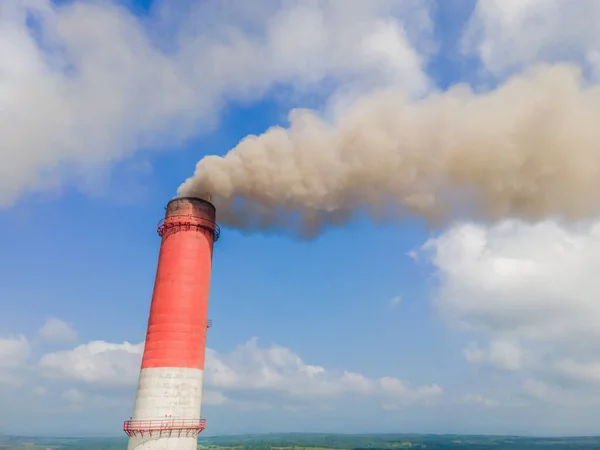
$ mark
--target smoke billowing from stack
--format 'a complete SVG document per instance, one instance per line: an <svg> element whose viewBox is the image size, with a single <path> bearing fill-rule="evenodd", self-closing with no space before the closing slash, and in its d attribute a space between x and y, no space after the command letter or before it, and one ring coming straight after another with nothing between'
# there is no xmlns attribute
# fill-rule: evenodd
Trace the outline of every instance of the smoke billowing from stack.
<svg viewBox="0 0 600 450"><path fill-rule="evenodd" d="M417 215L432 221L444 221L462 217L491 220L509 217L536 220L553 216L577 220L598 212L600 184L600 86L582 86L579 70L569 66L541 66L511 79L488 93L476 94L464 85L414 101L399 92L380 92L360 100L331 126L309 111L293 111L289 129L274 127L259 136L248 136L224 157L210 156L199 161L194 175L179 187L179 195L194 195L201 192L212 192L223 224L240 228L288 228L302 235L313 235L325 226L343 223L362 210L375 219L400 219L407 215Z"/></svg>

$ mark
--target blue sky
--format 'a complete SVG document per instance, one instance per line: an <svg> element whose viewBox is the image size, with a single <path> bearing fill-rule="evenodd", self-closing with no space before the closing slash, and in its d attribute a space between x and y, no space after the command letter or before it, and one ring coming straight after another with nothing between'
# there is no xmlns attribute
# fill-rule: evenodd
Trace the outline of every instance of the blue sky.
<svg viewBox="0 0 600 450"><path fill-rule="evenodd" d="M256 2L256 8L237 10L228 2L217 12L208 1L187 10L188 3L120 2L39 2L13 2L0 6L0 67L7 75L0 82L0 112L11 118L0 131L0 215L5 231L0 237L0 403L10 406L0 413L0 433L119 434L122 421L131 414L159 245L156 226L165 205L206 154L224 155L248 134L261 134L274 125L287 126L290 109L307 106L333 121L348 102L382 88L397 89L422 97L462 81L482 91L541 61L567 61L584 69L592 85L596 80L596 31L584 24L561 41L553 29L567 2L551 0L552 8L524 0L521 7L497 1L405 2L354 2L343 15L334 2L305 3L311 13L321 14L332 35L288 59L291 50L302 44L306 24L292 3ZM549 220L528 224L508 217L498 223L462 221L435 228L416 216L385 225L361 216L341 227L327 229L313 240L302 240L287 232L249 232L225 226L215 251L210 306L213 325L208 338L206 400L203 410L211 434L281 431L368 431L564 434L600 433L594 414L600 404L600 348L595 348L596 293L600 293L594 272L600 261L600 238L594 218L573 227ZM258 32L256 48L233 47L223 60L197 42L223 42L221 24L237 28L248 37L284 18L301 29L285 28L279 39L290 39L282 50ZM405 33L377 35L386 56L375 60L362 46L383 22ZM600 18L600 9L592 2L581 2L584 14ZM307 365L324 368L316 381L305 375ZM34 16L44 31L35 37L26 13ZM236 378L230 383L216 368L224 365ZM349 29L356 42L341 39Z"/></svg>

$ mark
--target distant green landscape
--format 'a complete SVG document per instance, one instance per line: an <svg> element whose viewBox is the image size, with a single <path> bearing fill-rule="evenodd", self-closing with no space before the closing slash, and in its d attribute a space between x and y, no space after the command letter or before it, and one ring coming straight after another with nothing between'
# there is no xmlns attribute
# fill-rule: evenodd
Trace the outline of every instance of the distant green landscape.
<svg viewBox="0 0 600 450"><path fill-rule="evenodd" d="M251 435L211 437L202 437L199 441L199 450L365 450L394 449L490 449L498 450L505 449L527 450L600 449L600 437L560 438L537 438L494 436L430 435L386 434L361 435L291 433L285 434ZM0 450L125 450L127 442L125 438L57 438L0 436Z"/></svg>

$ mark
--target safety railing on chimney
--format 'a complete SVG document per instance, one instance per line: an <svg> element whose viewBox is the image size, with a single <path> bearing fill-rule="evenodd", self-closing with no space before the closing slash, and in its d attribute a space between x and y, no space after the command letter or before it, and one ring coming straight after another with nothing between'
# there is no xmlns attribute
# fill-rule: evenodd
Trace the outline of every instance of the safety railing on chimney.
<svg viewBox="0 0 600 450"><path fill-rule="evenodd" d="M218 225L210 220L206 219L189 216L170 216L169 218L165 218L160 220L157 226L157 232L161 237L166 233L181 231L189 231L193 229L201 231L205 231L213 234L213 239L216 243L220 236L220 229Z"/></svg>
<svg viewBox="0 0 600 450"><path fill-rule="evenodd" d="M161 436L184 435L196 436L206 428L206 419L172 419L166 418L158 420L128 420L124 422L123 429L128 436L138 436L142 437L146 435L151 436L156 434Z"/></svg>

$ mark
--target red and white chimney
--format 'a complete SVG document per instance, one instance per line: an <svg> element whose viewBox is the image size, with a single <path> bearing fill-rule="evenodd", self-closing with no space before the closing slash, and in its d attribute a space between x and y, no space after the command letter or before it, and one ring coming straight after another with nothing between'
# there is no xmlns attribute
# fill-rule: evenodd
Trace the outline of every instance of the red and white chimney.
<svg viewBox="0 0 600 450"><path fill-rule="evenodd" d="M129 437L128 450L196 450L198 434L205 429L205 420L200 418L207 328L211 326L207 318L213 245L219 236L215 207L208 201L200 198L184 197L173 199L167 204L165 218L159 223L158 232L162 238L140 374L133 415L124 425L124 430Z"/></svg>

